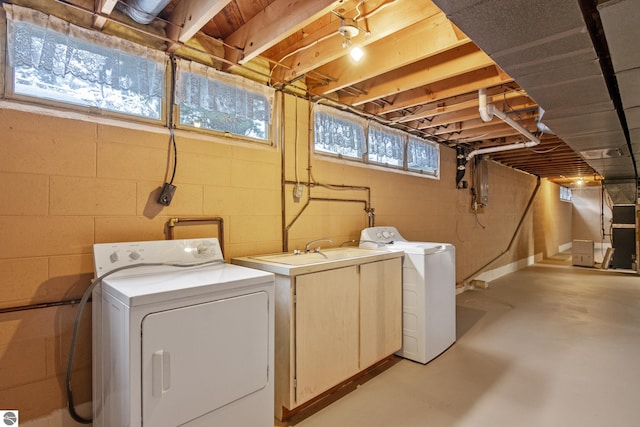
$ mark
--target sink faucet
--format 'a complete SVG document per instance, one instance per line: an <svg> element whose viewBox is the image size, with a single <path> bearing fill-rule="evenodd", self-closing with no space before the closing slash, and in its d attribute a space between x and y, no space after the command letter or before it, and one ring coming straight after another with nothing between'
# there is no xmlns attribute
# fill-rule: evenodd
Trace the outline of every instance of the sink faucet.
<svg viewBox="0 0 640 427"><path fill-rule="evenodd" d="M306 244L305 249L305 253L309 253L311 250L311 245L322 241L326 241L330 243L332 243L332 240L329 238L319 238L321 239L316 239L311 241ZM320 247L318 247L313 251L318 252L319 252Z"/></svg>

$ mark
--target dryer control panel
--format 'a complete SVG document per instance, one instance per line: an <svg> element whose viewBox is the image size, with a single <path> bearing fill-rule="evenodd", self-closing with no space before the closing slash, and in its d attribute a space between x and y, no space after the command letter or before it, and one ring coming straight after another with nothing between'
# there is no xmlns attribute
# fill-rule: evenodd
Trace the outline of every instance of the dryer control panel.
<svg viewBox="0 0 640 427"><path fill-rule="evenodd" d="M214 238L204 238L200 239L193 239L112 243L94 244L94 257L96 277L118 268L139 264L159 263L176 264L196 264L208 261L224 261L218 239Z"/></svg>

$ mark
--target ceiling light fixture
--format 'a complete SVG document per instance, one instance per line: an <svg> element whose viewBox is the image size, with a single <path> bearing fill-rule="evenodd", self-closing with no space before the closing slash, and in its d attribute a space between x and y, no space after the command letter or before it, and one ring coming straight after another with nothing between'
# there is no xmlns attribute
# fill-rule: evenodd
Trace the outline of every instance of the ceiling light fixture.
<svg viewBox="0 0 640 427"><path fill-rule="evenodd" d="M364 55L364 53L362 49L358 46L353 46L350 51L350 55L352 59L356 62L360 61Z"/></svg>
<svg viewBox="0 0 640 427"><path fill-rule="evenodd" d="M352 43L352 39L360 34L361 29L359 28L355 19L342 19L338 32L343 36L343 40L341 44L343 49L349 49L350 57L357 63L364 55L362 48L358 46L354 46ZM364 33L368 36L370 34L367 32Z"/></svg>

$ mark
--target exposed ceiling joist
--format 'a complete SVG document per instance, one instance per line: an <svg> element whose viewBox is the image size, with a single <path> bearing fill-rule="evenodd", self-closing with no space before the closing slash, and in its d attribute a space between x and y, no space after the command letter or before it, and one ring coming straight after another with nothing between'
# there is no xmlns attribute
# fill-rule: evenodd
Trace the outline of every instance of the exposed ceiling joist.
<svg viewBox="0 0 640 427"><path fill-rule="evenodd" d="M389 98L389 104L384 107L377 107L370 104L366 106L365 111L372 114L385 114L403 109L421 105L421 104L434 102L465 93L473 92L473 96L477 96L477 90L484 88L504 84L513 81L510 77L498 71L495 66L490 66L451 78L446 79L423 86L395 94Z"/></svg>
<svg viewBox="0 0 640 427"><path fill-rule="evenodd" d="M110 16L117 3L117 0L97 0L96 10L97 14L94 18L93 27L99 30L103 28L107 21L106 16Z"/></svg>
<svg viewBox="0 0 640 427"><path fill-rule="evenodd" d="M277 0L270 4L261 12L244 25L225 38L225 43L230 46L236 47L242 50L242 54L234 50L229 50L227 57L231 62L246 63L300 29L313 20L337 7L342 2L334 0Z"/></svg>
<svg viewBox="0 0 640 427"><path fill-rule="evenodd" d="M195 35L210 20L227 6L233 0L192 0L180 2L173 11L168 20L172 24L167 27L167 34L170 39L175 40L181 43L185 43ZM170 50L176 50L180 45L170 46Z"/></svg>
<svg viewBox="0 0 640 427"><path fill-rule="evenodd" d="M318 69L322 73L336 77L336 81L330 82L322 88L322 93L326 95L348 86L352 86L376 76L468 43L469 39L458 31L441 12L422 21L416 23L398 31L391 37L387 37L367 45L367 57L356 64L348 55L344 55L338 59Z"/></svg>
<svg viewBox="0 0 640 427"><path fill-rule="evenodd" d="M361 32L353 42L365 47L376 41L392 35L399 30L441 12L428 0L396 1L391 0L370 11L366 10L363 13L362 25L364 30L370 33L368 38ZM311 36L303 48L293 54L288 54L285 60L279 59L289 67L280 79L287 82L314 69L321 67L347 54L341 45L342 37L338 32L340 24L340 19L336 17L323 31L328 33L325 39L319 39ZM375 11L381 8L385 8L383 14Z"/></svg>
<svg viewBox="0 0 640 427"><path fill-rule="evenodd" d="M480 51L472 42L448 51L378 76L370 80L364 88L367 95L340 97L341 102L356 106L378 99L383 98L412 89L460 76L464 74L490 66L494 63L485 53Z"/></svg>

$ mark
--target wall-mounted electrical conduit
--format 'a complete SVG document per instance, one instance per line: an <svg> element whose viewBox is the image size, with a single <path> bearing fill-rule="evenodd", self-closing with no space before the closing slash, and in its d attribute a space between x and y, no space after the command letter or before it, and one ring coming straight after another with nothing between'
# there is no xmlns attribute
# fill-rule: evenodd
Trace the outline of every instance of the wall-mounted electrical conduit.
<svg viewBox="0 0 640 427"><path fill-rule="evenodd" d="M328 184L316 182L313 177L311 171L311 149L308 150L307 161L307 178L306 182L300 182L298 175L298 135L297 120L296 120L294 144L295 166L295 181L286 180L285 171L286 167L284 122L285 116L284 102L281 102L282 107L280 117L281 163L281 196L282 218L282 248L283 252L288 252L289 231L305 211L311 202L330 202L353 203L362 203L368 220L368 227L375 227L375 210L371 206L371 191L370 187L362 186L355 186L340 184ZM301 192L295 191L301 187L307 187L307 195L305 204L289 223L286 222L286 208L287 186L294 186L294 199L300 200ZM322 197L313 197L311 194L311 187L320 187L332 190L345 191L366 191L367 195L366 199L354 199ZM290 94L296 97L296 101L295 105L296 111L294 116L297 118L297 94ZM308 119L311 124L312 109L309 109ZM311 125L308 132L313 132Z"/></svg>
<svg viewBox="0 0 640 427"><path fill-rule="evenodd" d="M362 203L364 206L364 211L367 213L368 223L367 227L375 227L375 211L371 206L371 202L368 200L354 199L346 199L327 197L315 197L309 196L306 202L302 208L285 228L282 232L282 252L289 252L289 231L302 215L309 205L313 202L330 202L353 203ZM363 190L372 191L367 187L354 187L345 185L343 189L346 190ZM295 181L287 181L291 184L295 184ZM310 184L313 185L320 185L318 184ZM306 182L304 185L308 185Z"/></svg>
<svg viewBox="0 0 640 427"><path fill-rule="evenodd" d="M479 274L482 272L489 266L501 257L510 251L523 224L526 216L530 210L536 195L539 189L541 181L540 177L537 177L536 185L531 195L523 213L515 229L511 239L505 250L475 271L463 280L462 283L465 287Z"/></svg>
<svg viewBox="0 0 640 427"><path fill-rule="evenodd" d="M528 139L528 141L524 142L501 146L497 146L477 149L470 152L467 156L467 160L471 160L475 155L506 151L516 149L533 147L540 144L540 140L532 134L526 129L492 104L487 104L487 98L486 89L479 89L479 111L481 119L485 122L490 122L493 118L494 115L506 123Z"/></svg>

